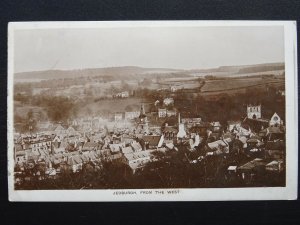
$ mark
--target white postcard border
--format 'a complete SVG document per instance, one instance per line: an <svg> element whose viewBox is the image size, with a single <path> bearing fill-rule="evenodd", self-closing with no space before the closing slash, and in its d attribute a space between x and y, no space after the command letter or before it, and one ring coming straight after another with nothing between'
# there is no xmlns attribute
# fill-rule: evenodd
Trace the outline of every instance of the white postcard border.
<svg viewBox="0 0 300 225"><path fill-rule="evenodd" d="M296 21L133 21L98 22L91 21L89 22L29 22L9 23L8 30L8 94L7 98L8 104L7 124L8 148L8 177L9 201L82 201L88 202L97 201L200 201L239 200L292 200L297 198L298 166L298 119L297 66L297 52ZM159 27L202 26L284 26L285 54L286 103L286 149L288 149L286 156L286 187L234 188L204 188L182 189L151 189L93 190L32 190L28 191L14 190L14 179L13 172L14 168L13 151L13 105L14 43L14 31L22 29L82 28L125 27L148 27Z"/></svg>

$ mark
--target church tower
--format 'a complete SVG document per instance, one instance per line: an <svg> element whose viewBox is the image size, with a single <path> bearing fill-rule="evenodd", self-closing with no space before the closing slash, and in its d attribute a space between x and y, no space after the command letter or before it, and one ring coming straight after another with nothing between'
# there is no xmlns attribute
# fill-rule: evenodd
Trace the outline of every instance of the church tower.
<svg viewBox="0 0 300 225"><path fill-rule="evenodd" d="M253 105L247 105L247 117L250 119L260 119L261 117L261 105L251 106Z"/></svg>
<svg viewBox="0 0 300 225"><path fill-rule="evenodd" d="M178 127L177 140L180 139L184 138L187 134L186 133L185 129L184 128L184 123L181 123L180 114L179 112L178 117Z"/></svg>
<svg viewBox="0 0 300 225"><path fill-rule="evenodd" d="M149 133L149 129L148 120L145 112L144 105L143 103L141 106L140 112L139 119L138 123L137 128L138 133L148 134Z"/></svg>

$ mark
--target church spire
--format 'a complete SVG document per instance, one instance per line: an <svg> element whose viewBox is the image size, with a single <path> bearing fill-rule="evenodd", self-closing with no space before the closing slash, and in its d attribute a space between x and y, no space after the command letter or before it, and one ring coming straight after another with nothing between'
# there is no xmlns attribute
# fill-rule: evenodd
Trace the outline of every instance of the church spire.
<svg viewBox="0 0 300 225"><path fill-rule="evenodd" d="M145 115L145 113L144 104L142 102L140 113L142 114L140 115Z"/></svg>

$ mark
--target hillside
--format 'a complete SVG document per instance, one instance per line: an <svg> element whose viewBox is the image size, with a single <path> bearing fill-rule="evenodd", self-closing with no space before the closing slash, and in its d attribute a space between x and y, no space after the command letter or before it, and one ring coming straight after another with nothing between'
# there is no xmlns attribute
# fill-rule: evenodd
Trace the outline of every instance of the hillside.
<svg viewBox="0 0 300 225"><path fill-rule="evenodd" d="M31 80L35 79L39 80L46 79L55 79L70 78L83 77L106 76L119 76L121 75L127 77L144 74L163 73L173 73L180 72L180 70L171 69L163 68L146 68L130 66L125 67L117 67L97 68L93 69L71 70L56 70L38 71L15 73L15 80Z"/></svg>
<svg viewBox="0 0 300 225"><path fill-rule="evenodd" d="M194 70L190 70L190 72L195 73L210 73L208 74L215 73L224 73L237 74L254 73L270 71L283 70L284 70L285 66L284 63L266 63L264 64L247 65L235 66L221 66L217 68L207 69Z"/></svg>
<svg viewBox="0 0 300 225"><path fill-rule="evenodd" d="M82 77L86 78L91 77L101 76L106 77L110 77L113 79L128 79L126 80L135 79L139 79L153 74L162 76L171 75L175 77L181 76L198 75L203 75L207 74L221 76L230 76L234 75L239 76L246 74L264 73L270 71L278 71L282 72L285 68L284 63L269 63L265 64L248 65L236 66L221 66L217 68L207 69L184 70L164 68L145 68L132 66L118 67L97 68L93 69L61 70L34 71L30 72L15 73L15 81L19 81L23 82L55 79L76 78Z"/></svg>

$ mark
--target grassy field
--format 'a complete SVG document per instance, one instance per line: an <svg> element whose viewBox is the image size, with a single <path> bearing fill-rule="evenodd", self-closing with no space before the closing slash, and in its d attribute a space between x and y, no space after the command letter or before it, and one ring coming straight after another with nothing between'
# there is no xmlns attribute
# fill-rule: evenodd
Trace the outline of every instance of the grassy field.
<svg viewBox="0 0 300 225"><path fill-rule="evenodd" d="M110 99L100 100L96 102L88 103L84 106L79 109L78 114L82 116L90 114L97 114L105 112L110 113L119 112L123 112L131 110L139 110L143 101L143 99L139 98L127 98L123 99Z"/></svg>
<svg viewBox="0 0 300 225"><path fill-rule="evenodd" d="M34 116L36 119L40 119L47 118L47 114L45 110L41 107L25 105L23 106L17 102L14 105L14 115L22 118L26 118L29 111L32 111Z"/></svg>
<svg viewBox="0 0 300 225"><path fill-rule="evenodd" d="M232 90L232 91L240 89L244 89L250 87L256 87L263 86L267 84L273 85L284 84L284 80L282 79L275 79L269 78L271 79L253 78L242 78L238 79L234 79L214 80L206 81L205 85L202 87L201 91L204 92L211 92L228 91Z"/></svg>

